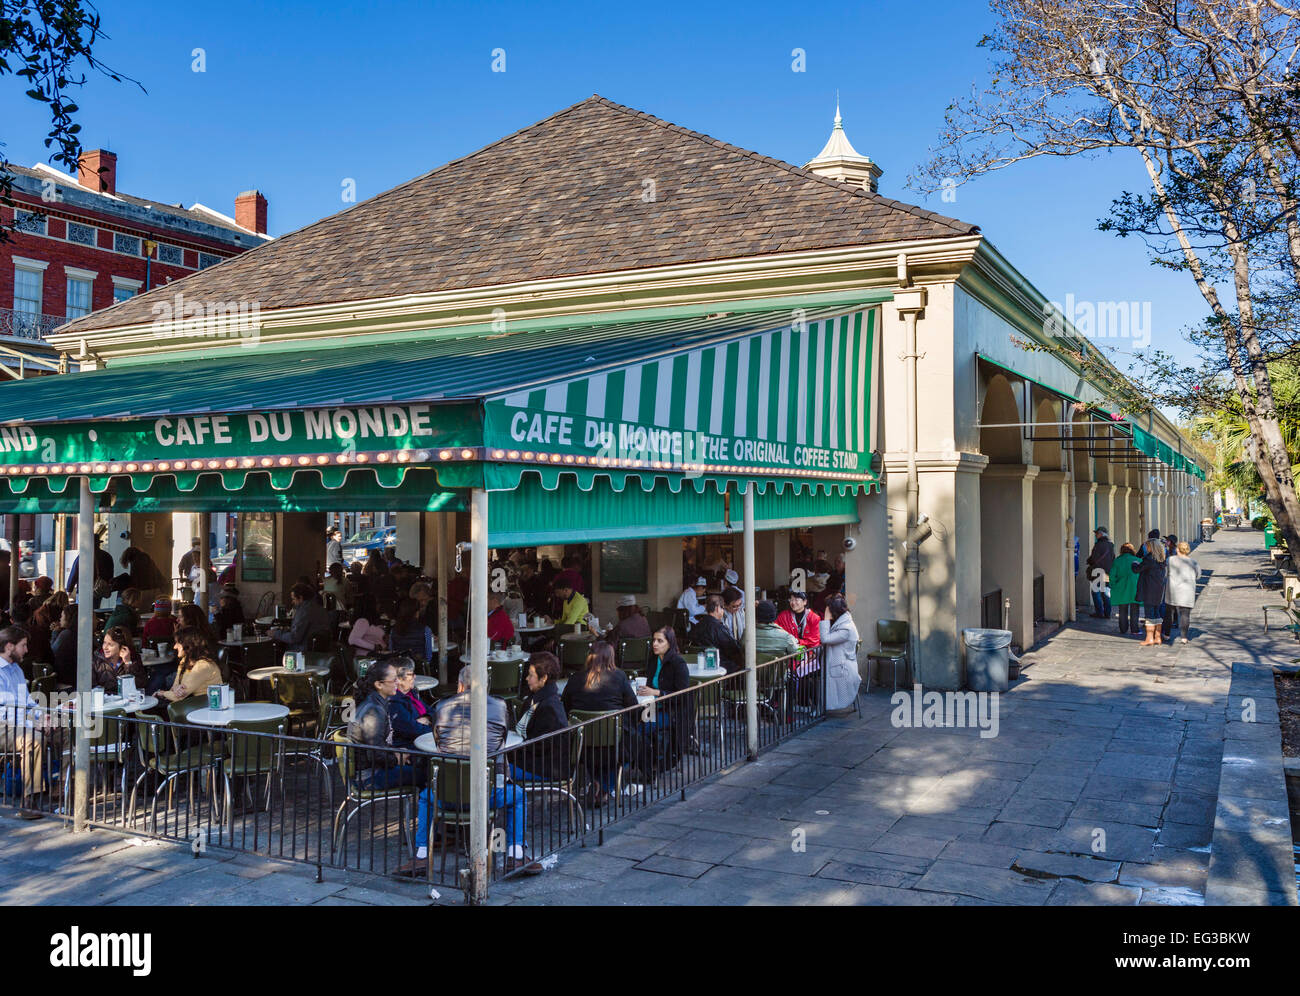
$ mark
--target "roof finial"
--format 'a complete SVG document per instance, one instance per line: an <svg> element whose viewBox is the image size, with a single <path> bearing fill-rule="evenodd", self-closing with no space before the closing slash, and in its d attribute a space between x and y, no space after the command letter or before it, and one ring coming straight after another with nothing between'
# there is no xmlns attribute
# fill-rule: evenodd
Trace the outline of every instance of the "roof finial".
<svg viewBox="0 0 1300 996"><path fill-rule="evenodd" d="M834 122L834 127L842 130L842 122L840 110L839 92L837 88L836 95L836 112Z"/></svg>

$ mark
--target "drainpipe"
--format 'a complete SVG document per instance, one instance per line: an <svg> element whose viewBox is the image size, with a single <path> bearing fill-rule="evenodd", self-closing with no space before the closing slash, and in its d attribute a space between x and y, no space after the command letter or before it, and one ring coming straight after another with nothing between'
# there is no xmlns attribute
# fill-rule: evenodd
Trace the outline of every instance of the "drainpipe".
<svg viewBox="0 0 1300 996"><path fill-rule="evenodd" d="M486 901L488 889L488 833L487 818L488 804L487 749L487 656L488 538L488 492L481 487L471 491L470 616L467 636L470 643L471 672L470 703L470 767L471 775L470 810L469 875L467 898L469 905L481 905Z"/></svg>
<svg viewBox="0 0 1300 996"><path fill-rule="evenodd" d="M894 301L899 317L906 325L905 351L901 357L905 364L907 436L907 532L905 567L909 628L912 639L913 681L921 684L920 623L920 571L919 544L930 533L919 512L919 484L916 457L918 443L917 376L917 362L921 355L917 350L917 319L924 314L927 297L926 287L912 287L905 253L898 255L899 288L895 291Z"/></svg>

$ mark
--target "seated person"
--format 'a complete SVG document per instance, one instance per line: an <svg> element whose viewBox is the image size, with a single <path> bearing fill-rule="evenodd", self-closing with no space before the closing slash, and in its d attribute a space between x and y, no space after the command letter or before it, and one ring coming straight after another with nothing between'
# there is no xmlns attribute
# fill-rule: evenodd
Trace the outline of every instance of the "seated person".
<svg viewBox="0 0 1300 996"><path fill-rule="evenodd" d="M703 614L705 610L701 600L704 596L707 588L707 580L702 576L697 576L694 582L685 587L676 604L676 608L686 611L688 627L694 626Z"/></svg>
<svg viewBox="0 0 1300 996"><path fill-rule="evenodd" d="M105 620L105 629L120 627L133 635L140 632L141 628L140 610L141 594L140 589L129 587L121 592L119 603Z"/></svg>
<svg viewBox="0 0 1300 996"><path fill-rule="evenodd" d="M814 647L820 644L820 617L807 607L807 595L802 591L796 589L790 591L788 598L789 610L781 612L777 619L777 625L795 637L801 647Z"/></svg>
<svg viewBox="0 0 1300 996"><path fill-rule="evenodd" d="M158 689L155 694L166 702L176 702L192 697L206 695L209 685L222 683L221 673L215 660L216 652L207 635L197 628L180 629L175 636L174 650L177 656L178 666L171 689Z"/></svg>
<svg viewBox="0 0 1300 996"><path fill-rule="evenodd" d="M224 636L234 625L244 625L245 619L243 608L240 602L238 589L232 585L227 585L222 590L217 611L214 615L213 625L218 635Z"/></svg>
<svg viewBox="0 0 1300 996"><path fill-rule="evenodd" d="M398 604L394 621L389 636L388 646L391 651L403 653L416 660L426 662L433 658L433 638L430 630L418 616L418 606L416 600L409 598L402 598Z"/></svg>
<svg viewBox="0 0 1300 996"><path fill-rule="evenodd" d="M593 627L589 627L593 635L617 647L622 639L645 639L651 636L649 622L642 613L634 595L624 595L619 598L616 608L618 619L603 635L597 632Z"/></svg>
<svg viewBox="0 0 1300 996"><path fill-rule="evenodd" d="M330 565L329 573L323 584L323 593L334 597L338 609L345 609L349 606L351 596L342 563L337 562Z"/></svg>
<svg viewBox="0 0 1300 996"><path fill-rule="evenodd" d="M599 640L593 644L584 669L569 680L563 692L562 701L567 714L575 710L588 711L612 711L638 705L637 697L633 686L625 673L615 667L613 649L608 643Z"/></svg>
<svg viewBox="0 0 1300 996"><path fill-rule="evenodd" d="M459 672L457 694L438 703L434 719L435 737L439 753L466 759L470 753L470 701L471 665L466 664ZM538 874L542 871L540 863L525 864L524 849L526 810L525 793L512 782L497 786L494 781L488 803L489 807L503 810L507 842L506 871L513 871L521 866L526 874ZM417 852L414 861L398 869L398 874L419 875L424 873L428 854L431 796L429 789L420 791L416 834ZM488 695L487 700L487 752L490 756L502 748L507 731L509 711L503 699Z"/></svg>
<svg viewBox="0 0 1300 996"><path fill-rule="evenodd" d="M358 682L356 696L357 704L347 727L348 740L359 747L374 750L358 750L354 756L359 786L364 790L378 790L404 785L424 785L427 780L427 763L413 764L411 756L403 752L392 750L395 745L389 705L398 688L398 668L390 662L377 662Z"/></svg>
<svg viewBox="0 0 1300 996"><path fill-rule="evenodd" d="M92 665L92 687L103 687L107 694L118 694L119 678L127 675L135 677L138 688L143 691L148 678L135 653L130 633L123 627L108 627L105 631L100 649L95 653Z"/></svg>
<svg viewBox="0 0 1300 996"><path fill-rule="evenodd" d="M589 613L589 605L585 596L575 590L569 581L560 580L556 583L554 591L561 604L561 610L556 622L557 627L571 627L578 624L584 623Z"/></svg>
<svg viewBox="0 0 1300 996"><path fill-rule="evenodd" d="M157 640L169 640L173 637L176 627L177 620L172 614L172 602L170 598L160 597L154 601L154 615L148 620L144 622L141 634L142 640L146 643Z"/></svg>
<svg viewBox="0 0 1300 996"><path fill-rule="evenodd" d="M729 631L726 624L726 611L721 595L709 595L706 601L704 614L690 632L692 640L700 646L718 648L722 663L728 674L744 669L744 650Z"/></svg>
<svg viewBox="0 0 1300 996"><path fill-rule="evenodd" d="M400 658L392 662L397 670L397 691L388 702L389 713L392 726L394 746L414 748L414 742L418 737L432 732L432 720L429 710L415 692L415 667L409 659Z"/></svg>
<svg viewBox="0 0 1300 996"><path fill-rule="evenodd" d="M676 763L694 725L695 713L694 698L687 696L680 696L663 703L656 702L652 718L646 721L645 726L653 729L657 736L657 748L650 768L660 763L669 768ZM669 626L656 631L653 636L651 647L652 655L646 666L647 682L641 693L658 697L680 692L690 687L689 669L678 648L675 630Z"/></svg>
<svg viewBox="0 0 1300 996"><path fill-rule="evenodd" d="M515 634L515 630L508 613L502 605L501 598L497 595L493 594L488 597L487 605L488 609L487 629L489 644L496 644L503 647L513 644Z"/></svg>
<svg viewBox="0 0 1300 996"><path fill-rule="evenodd" d="M773 654L783 657L798 653L800 645L794 636L776 624L778 616L776 604L770 600L759 601L756 607L757 628L755 633L756 651L760 654Z"/></svg>
<svg viewBox="0 0 1300 996"><path fill-rule="evenodd" d="M293 616L289 629L272 628L268 634L272 640L284 645L286 651L308 651L311 638L319 634L329 635L329 625L326 610L311 585L298 582L291 588L291 600L293 607Z"/></svg>
<svg viewBox="0 0 1300 996"><path fill-rule="evenodd" d="M535 652L530 656L526 681L530 693L524 701L527 708L516 723L515 732L526 741L537 741L545 735L568 729L567 718L556 682L561 673L560 663L554 655L547 652ZM517 753L518 766L512 766L512 775L517 781L567 779L571 765L569 737L551 737L544 744L534 744L532 748L526 747Z"/></svg>
<svg viewBox="0 0 1300 996"><path fill-rule="evenodd" d="M353 624L349 632L348 644L363 654L368 654L386 648L386 636L384 627L372 624L364 617L360 617Z"/></svg>
<svg viewBox="0 0 1300 996"><path fill-rule="evenodd" d="M51 642L52 661L59 683L75 687L77 683L77 640L78 606L75 602L63 608L60 618L60 627Z"/></svg>

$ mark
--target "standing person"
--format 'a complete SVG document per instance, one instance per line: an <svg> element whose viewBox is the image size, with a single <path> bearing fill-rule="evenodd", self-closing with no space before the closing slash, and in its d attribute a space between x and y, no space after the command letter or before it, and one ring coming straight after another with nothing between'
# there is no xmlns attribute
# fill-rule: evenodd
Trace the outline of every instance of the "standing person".
<svg viewBox="0 0 1300 996"><path fill-rule="evenodd" d="M827 615L819 624L820 644L827 649L824 656L826 669L826 710L831 711L851 707L860 689L861 680L857 659L858 631L843 597L835 596L827 601Z"/></svg>
<svg viewBox="0 0 1300 996"><path fill-rule="evenodd" d="M1196 594L1196 587L1200 572L1198 563L1190 557L1191 551L1189 544L1185 542L1178 542L1175 555L1167 561L1168 576L1167 597L1168 610L1171 615L1177 609L1177 621L1182 644L1188 643L1189 636L1190 614L1195 602Z"/></svg>
<svg viewBox="0 0 1300 996"><path fill-rule="evenodd" d="M1164 548L1159 538L1149 538L1144 545L1144 556L1139 565L1137 596L1143 608L1146 637L1141 646L1161 645L1163 618L1161 606L1164 596L1166 577L1166 569Z"/></svg>
<svg viewBox="0 0 1300 996"><path fill-rule="evenodd" d="M1111 614L1113 593L1108 594L1101 583L1107 578L1115 558L1115 549L1105 526L1098 526L1094 531L1095 543L1086 561L1094 608L1092 618L1110 618Z"/></svg>
<svg viewBox="0 0 1300 996"><path fill-rule="evenodd" d="M340 529L336 526L330 528L327 532L326 554L325 558L327 574L335 563L342 568L344 564L342 549L342 535Z"/></svg>
<svg viewBox="0 0 1300 996"><path fill-rule="evenodd" d="M94 532L93 543L92 572L93 608L98 608L102 598L110 592L113 578L113 561L112 556L100 548L103 526ZM80 578L80 554L74 561L68 577L67 590L71 591L78 586Z"/></svg>
<svg viewBox="0 0 1300 996"><path fill-rule="evenodd" d="M1137 573L1141 563L1132 544L1123 543L1109 570L1109 582L1111 593L1111 601L1117 615L1120 635L1132 634L1137 636L1141 631L1139 625L1140 608L1137 597Z"/></svg>

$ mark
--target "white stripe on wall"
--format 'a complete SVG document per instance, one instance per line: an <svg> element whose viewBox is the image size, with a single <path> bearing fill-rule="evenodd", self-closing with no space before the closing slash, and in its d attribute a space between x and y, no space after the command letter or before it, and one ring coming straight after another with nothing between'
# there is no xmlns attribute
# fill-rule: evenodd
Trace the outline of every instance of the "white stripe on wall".
<svg viewBox="0 0 1300 996"><path fill-rule="evenodd" d="M813 445L819 447L824 445L824 427L821 415L823 409L825 397L825 358L834 322L820 322L820 332L817 353L813 360L815 364L815 380L814 407L812 417L814 430L813 435Z"/></svg>
<svg viewBox="0 0 1300 996"><path fill-rule="evenodd" d="M829 447L834 450L839 448L841 409L844 400L835 385L836 373L840 368L840 351L843 321L836 320L831 323L834 328L832 339L830 345L830 380L831 398Z"/></svg>
<svg viewBox="0 0 1300 996"><path fill-rule="evenodd" d="M529 392L525 391L506 396L503 400L504 404L510 407L521 408L527 407L529 395Z"/></svg>
<svg viewBox="0 0 1300 996"><path fill-rule="evenodd" d="M751 339L745 338L738 343L737 383L734 402L735 408L734 435L739 436L747 436L748 412L749 405L748 390Z"/></svg>
<svg viewBox="0 0 1300 996"><path fill-rule="evenodd" d="M862 318L862 333L859 338L858 359L853 387L857 401L858 418L857 423L857 443L859 450L864 452L869 450L867 435L867 401L865 388L868 382L867 377L875 377L869 367L868 340L869 323L873 312L866 312Z"/></svg>
<svg viewBox="0 0 1300 996"><path fill-rule="evenodd" d="M791 353L792 331L788 328L780 331L782 347L778 382L777 386L778 396L776 400L777 406L777 441L786 442L788 438L788 410L790 390L790 376L793 360Z"/></svg>
<svg viewBox="0 0 1300 996"><path fill-rule="evenodd" d="M687 369L687 383L683 417L684 429L692 432L698 430L698 421L701 363L701 351L695 351L688 354Z"/></svg>
<svg viewBox="0 0 1300 996"><path fill-rule="evenodd" d="M764 438L767 430L770 395L770 375L772 332L762 336L760 340L759 383L756 413L755 438Z"/></svg>
<svg viewBox="0 0 1300 996"><path fill-rule="evenodd" d="M587 409L586 413L589 418L600 419L606 419L606 396L607 374L601 373L592 376L589 381L587 400Z"/></svg>
<svg viewBox="0 0 1300 996"><path fill-rule="evenodd" d="M806 325L805 330L800 336L797 387L798 392L796 418L796 433L795 442L800 445L805 445L807 440L808 376L809 352L809 340L812 329L812 325Z"/></svg>

